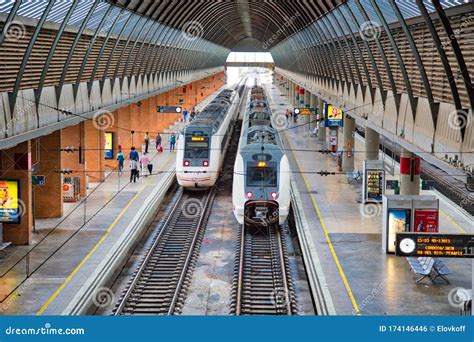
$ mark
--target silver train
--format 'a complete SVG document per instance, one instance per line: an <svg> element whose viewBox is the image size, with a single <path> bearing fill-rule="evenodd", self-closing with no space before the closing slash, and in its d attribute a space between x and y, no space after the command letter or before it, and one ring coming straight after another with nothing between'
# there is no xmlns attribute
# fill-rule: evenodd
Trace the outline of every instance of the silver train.
<svg viewBox="0 0 474 342"><path fill-rule="evenodd" d="M273 120L263 88L254 86L251 90L248 106L244 117L241 137L234 167L233 188L233 211L238 223L256 226L275 224L281 224L286 221L290 207L290 168L288 159L284 152L278 131L274 127Z"/></svg>
<svg viewBox="0 0 474 342"><path fill-rule="evenodd" d="M176 168L176 173L178 184L186 188L205 188L212 187L218 178L230 139L230 135L234 125L237 108L239 104L239 93L233 89L223 89L211 103L206 106L193 122L186 126L179 136L177 147Z"/></svg>

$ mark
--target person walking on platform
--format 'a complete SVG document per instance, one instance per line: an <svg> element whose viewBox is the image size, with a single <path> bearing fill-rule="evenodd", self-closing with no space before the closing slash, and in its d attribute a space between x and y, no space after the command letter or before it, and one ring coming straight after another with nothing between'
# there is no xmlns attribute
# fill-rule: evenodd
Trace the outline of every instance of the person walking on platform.
<svg viewBox="0 0 474 342"><path fill-rule="evenodd" d="M129 163L131 175L130 173L130 183L132 182L136 183L137 180L139 176L138 163L139 162L133 159L130 159L130 163Z"/></svg>
<svg viewBox="0 0 474 342"><path fill-rule="evenodd" d="M153 165L150 160L146 152L144 152L140 160L140 163L142 168L142 172L145 173L147 172L144 170L148 170L150 176L152 173L152 171ZM143 175L146 177L147 177L147 175Z"/></svg>
<svg viewBox="0 0 474 342"><path fill-rule="evenodd" d="M162 138L159 132L158 132L155 140L156 146L156 148L158 152L162 152L162 149L163 151L161 144L162 146Z"/></svg>
<svg viewBox="0 0 474 342"><path fill-rule="evenodd" d="M172 133L170 139L169 143L170 145L170 152L174 152L176 141L176 137L174 133Z"/></svg>
<svg viewBox="0 0 474 342"><path fill-rule="evenodd" d="M187 118L188 112L186 108L185 108L183 112L183 122L185 123L187 122Z"/></svg>
<svg viewBox="0 0 474 342"><path fill-rule="evenodd" d="M196 114L194 110L195 109L191 110L190 115L190 121L191 123L194 119L196 115Z"/></svg>
<svg viewBox="0 0 474 342"><path fill-rule="evenodd" d="M124 167L125 155L121 152L123 151L119 150L116 156L116 160L118 161L118 170L119 174L122 174L123 168Z"/></svg>
<svg viewBox="0 0 474 342"><path fill-rule="evenodd" d="M144 139L145 147L145 153L148 153L149 145L149 133L147 132L146 131Z"/></svg>
<svg viewBox="0 0 474 342"><path fill-rule="evenodd" d="M132 146L131 149L129 156L130 161L131 160L134 160L138 162L139 160L139 155L135 148L135 147Z"/></svg>

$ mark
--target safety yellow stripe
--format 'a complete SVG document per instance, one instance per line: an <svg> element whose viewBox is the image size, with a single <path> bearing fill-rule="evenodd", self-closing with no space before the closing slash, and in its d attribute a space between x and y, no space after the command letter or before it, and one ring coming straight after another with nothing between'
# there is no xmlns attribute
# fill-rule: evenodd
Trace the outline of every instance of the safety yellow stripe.
<svg viewBox="0 0 474 342"><path fill-rule="evenodd" d="M441 209L440 211L441 213L444 218L456 227L463 233L467 233L467 231L458 223L443 211Z"/></svg>
<svg viewBox="0 0 474 342"><path fill-rule="evenodd" d="M65 287L72 279L76 273L80 270L85 263L94 253L104 241L117 224L121 218L133 203L145 189L150 180L148 178L146 182L139 191L129 202L123 209L120 213L108 228L104 235L102 237L89 252L76 267L49 299L48 299L37 313L36 315L42 315L42 314L62 291ZM167 165L169 161L173 155L170 155L165 163Z"/></svg>
<svg viewBox="0 0 474 342"><path fill-rule="evenodd" d="M329 236L327 228L322 215L320 211L319 207L313 195L307 179L305 174L297 157L294 151L293 145L291 143L288 139L294 158L300 171L307 189L312 201L313 207L314 207L323 230L326 240L328 244L335 263L338 269L339 273L349 297L353 306L354 312L358 315L360 315L360 311L358 305L348 281L344 271L341 265L335 249Z"/></svg>

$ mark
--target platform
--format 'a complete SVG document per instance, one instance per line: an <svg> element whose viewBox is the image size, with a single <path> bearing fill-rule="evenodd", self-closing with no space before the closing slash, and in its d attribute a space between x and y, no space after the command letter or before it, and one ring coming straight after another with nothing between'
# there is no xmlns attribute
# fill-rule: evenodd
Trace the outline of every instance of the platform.
<svg viewBox="0 0 474 342"><path fill-rule="evenodd" d="M459 314L459 309L449 304L450 291L456 288L471 288L471 262L467 260L453 259L446 260L454 272L449 278L452 284L448 285L438 282L434 284L415 284L415 275L409 269L406 259L383 254L381 244L382 209L376 211L374 215L362 215L365 209L361 203L361 184L349 184L345 175L340 175L324 177L313 173L321 170L336 171L337 161L330 155L318 153L312 151L328 148L325 144L319 143L315 137L311 137L308 125L303 122L304 118L300 117L298 123L290 123L284 130L283 140L291 165L295 182L301 195L305 215L308 221L313 244L318 253L327 284L338 315L360 314L365 315L450 315ZM450 203L440 197L440 233L474 233L474 225ZM266 88L271 99L272 109L282 111L292 107L276 87L268 85ZM363 154L355 153L355 166L362 171ZM360 141L356 140L356 151L364 151Z"/></svg>

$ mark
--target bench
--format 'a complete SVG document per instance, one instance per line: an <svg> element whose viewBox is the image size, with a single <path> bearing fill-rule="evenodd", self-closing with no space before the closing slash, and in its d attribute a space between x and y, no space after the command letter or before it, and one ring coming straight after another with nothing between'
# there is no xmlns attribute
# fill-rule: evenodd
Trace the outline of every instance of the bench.
<svg viewBox="0 0 474 342"><path fill-rule="evenodd" d="M453 273L452 271L443 260L439 259L435 259L430 257L408 257L407 260L410 266L414 273L422 276L416 280L416 284L420 282L425 278L429 277L434 284L435 279L439 277L441 278L449 284L449 281L446 276ZM433 271L434 276L430 275Z"/></svg>
<svg viewBox="0 0 474 342"><path fill-rule="evenodd" d="M7 255L6 248L11 245L11 242L1 242L0 245L0 252L2 252L6 255Z"/></svg>
<svg viewBox="0 0 474 342"><path fill-rule="evenodd" d="M358 183L362 181L362 177L359 170L357 169L356 168L353 172L349 173L348 172L347 178L349 183L353 181L357 182Z"/></svg>
<svg viewBox="0 0 474 342"><path fill-rule="evenodd" d="M434 259L435 261L433 267L435 274L434 278L432 280L434 283L434 280L438 277L442 278L448 285L450 283L446 276L453 273L452 271L444 261L440 259Z"/></svg>
<svg viewBox="0 0 474 342"><path fill-rule="evenodd" d="M411 268L414 272L416 274L422 276L416 280L416 283L419 283L424 279L428 277L432 280L431 276L431 272L433 268L434 264L434 260L433 258L425 257L415 258L417 257L407 257L407 260Z"/></svg>

